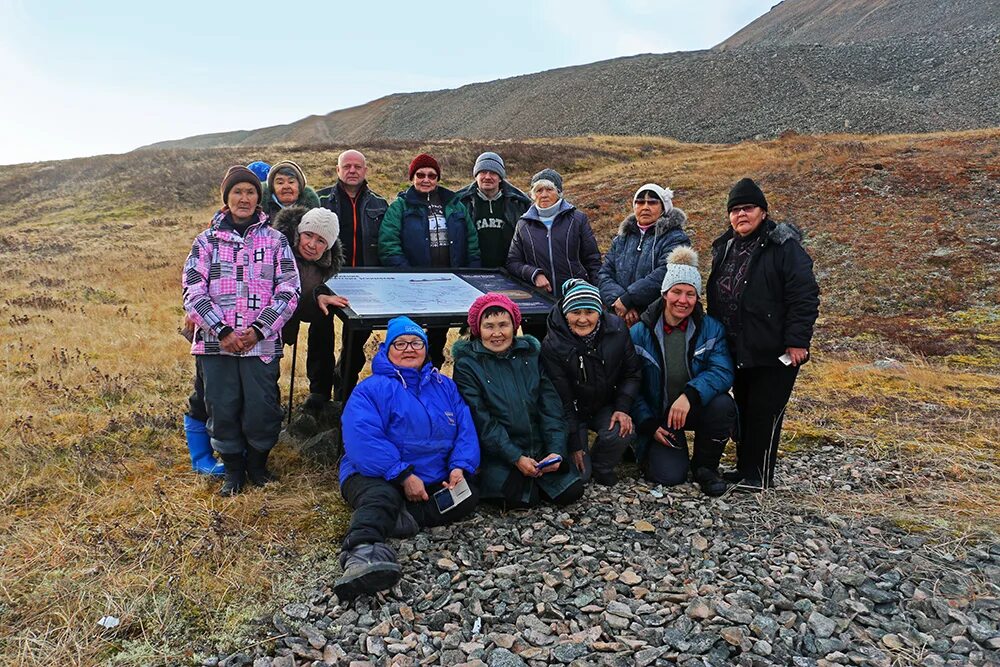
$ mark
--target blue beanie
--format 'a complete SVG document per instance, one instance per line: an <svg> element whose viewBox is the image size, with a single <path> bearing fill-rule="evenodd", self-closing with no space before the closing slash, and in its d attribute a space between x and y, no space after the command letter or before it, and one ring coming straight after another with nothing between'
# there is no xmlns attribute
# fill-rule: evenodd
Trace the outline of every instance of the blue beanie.
<svg viewBox="0 0 1000 667"><path fill-rule="evenodd" d="M247 165L247 168L255 174L262 183L267 181L268 175L270 170L270 166L268 163L258 160Z"/></svg>
<svg viewBox="0 0 1000 667"><path fill-rule="evenodd" d="M428 341L427 336L423 328L406 316L401 316L393 319L388 322L386 341L386 345L391 345L396 338L402 335L415 335L422 339L426 347Z"/></svg>
<svg viewBox="0 0 1000 667"><path fill-rule="evenodd" d="M562 310L564 314L576 310L587 309L599 312L603 310L599 291L596 287L584 280L573 278L564 282L563 287Z"/></svg>

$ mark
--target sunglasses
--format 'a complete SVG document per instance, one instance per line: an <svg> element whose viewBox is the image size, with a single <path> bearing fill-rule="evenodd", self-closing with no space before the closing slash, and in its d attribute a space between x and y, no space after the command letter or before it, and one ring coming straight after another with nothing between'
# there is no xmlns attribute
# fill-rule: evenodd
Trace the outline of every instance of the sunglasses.
<svg viewBox="0 0 1000 667"><path fill-rule="evenodd" d="M660 203L660 200L656 199L637 199L634 201L634 205L647 205L651 206Z"/></svg>
<svg viewBox="0 0 1000 667"><path fill-rule="evenodd" d="M730 215L737 215L742 212L750 213L759 207L753 204L744 204L746 205L735 206L729 210Z"/></svg>
<svg viewBox="0 0 1000 667"><path fill-rule="evenodd" d="M436 172L432 171L427 171L423 172L419 171L414 173L415 179L422 180L437 180L438 176Z"/></svg>

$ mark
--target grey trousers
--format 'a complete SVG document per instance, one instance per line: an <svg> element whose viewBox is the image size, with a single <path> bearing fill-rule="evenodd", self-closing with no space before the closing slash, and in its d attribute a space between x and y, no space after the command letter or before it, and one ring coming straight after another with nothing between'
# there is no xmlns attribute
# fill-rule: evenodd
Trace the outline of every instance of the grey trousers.
<svg viewBox="0 0 1000 667"><path fill-rule="evenodd" d="M257 357L239 357L223 355L197 355L197 363L204 385L204 395L208 418L206 425L213 449L221 454L243 453L248 446L262 452L269 451L277 442L283 416L278 383L280 372L280 358L275 358L269 363L264 363Z"/></svg>
<svg viewBox="0 0 1000 667"><path fill-rule="evenodd" d="M589 482L594 470L606 476L611 474L620 461L626 448L632 445L634 434L623 438L619 434L619 425L615 424L612 430L607 428L614 410L613 406L605 406L585 424L580 424L581 435L584 442L588 440L587 431L594 431L597 435L595 442L589 452L584 451L584 470L580 473L584 482Z"/></svg>

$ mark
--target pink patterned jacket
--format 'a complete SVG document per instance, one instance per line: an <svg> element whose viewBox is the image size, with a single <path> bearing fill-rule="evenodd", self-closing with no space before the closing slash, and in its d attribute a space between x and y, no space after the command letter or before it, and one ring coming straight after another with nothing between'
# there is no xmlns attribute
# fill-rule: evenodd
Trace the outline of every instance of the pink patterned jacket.
<svg viewBox="0 0 1000 667"><path fill-rule="evenodd" d="M258 221L250 226L243 237L233 228L228 208L224 207L213 217L210 227L196 237L184 266L183 285L184 308L197 327L191 350L191 354L229 354L221 349L220 339L231 330L239 332L254 326L264 335L253 348L239 356L256 356L266 363L283 355L281 329L295 311L300 292L300 280L291 247L286 237L272 228L265 213L258 209Z"/></svg>

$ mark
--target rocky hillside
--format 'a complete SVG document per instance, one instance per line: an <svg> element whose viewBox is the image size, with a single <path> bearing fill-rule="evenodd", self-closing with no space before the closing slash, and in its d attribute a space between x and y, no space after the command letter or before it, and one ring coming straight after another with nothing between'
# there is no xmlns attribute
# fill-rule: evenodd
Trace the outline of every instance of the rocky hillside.
<svg viewBox="0 0 1000 667"><path fill-rule="evenodd" d="M742 48L634 56L438 91L391 95L357 107L263 129L213 134L154 144L156 148L194 148L290 144L361 143L375 140L476 138L481 139L576 136L594 134L669 136L687 142L729 143L757 137L773 137L791 129L800 133L886 133L958 130L1000 126L1000 37L994 0L962 0L950 4L928 0L788 0L722 45L743 44Z"/></svg>
<svg viewBox="0 0 1000 667"><path fill-rule="evenodd" d="M715 48L722 49L746 46L808 44L838 45L844 43L870 42L903 38L916 35L945 37L973 27L991 27L996 32L1000 18L1000 5L994 0L783 0L766 14L748 25Z"/></svg>

